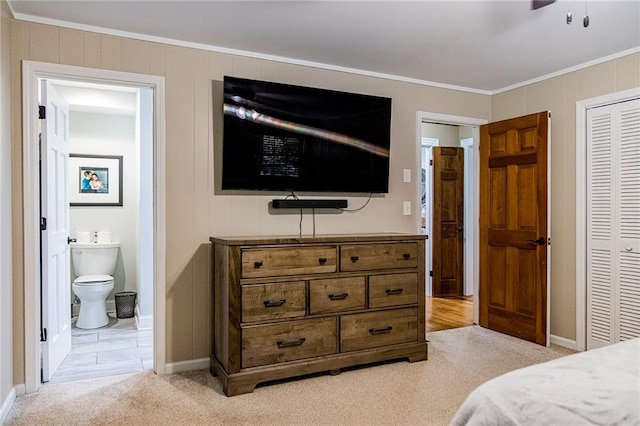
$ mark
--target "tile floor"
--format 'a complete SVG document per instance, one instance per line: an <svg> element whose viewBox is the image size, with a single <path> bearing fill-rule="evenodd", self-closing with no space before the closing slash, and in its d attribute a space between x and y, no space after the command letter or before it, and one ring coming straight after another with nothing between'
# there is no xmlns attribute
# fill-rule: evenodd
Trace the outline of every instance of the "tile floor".
<svg viewBox="0 0 640 426"><path fill-rule="evenodd" d="M114 313L109 313L110 321L108 325L98 329L86 330L75 328L76 316L72 321L72 349L51 379L49 383L57 383L143 371L153 369L153 330L137 330L135 326L135 318L117 319Z"/></svg>

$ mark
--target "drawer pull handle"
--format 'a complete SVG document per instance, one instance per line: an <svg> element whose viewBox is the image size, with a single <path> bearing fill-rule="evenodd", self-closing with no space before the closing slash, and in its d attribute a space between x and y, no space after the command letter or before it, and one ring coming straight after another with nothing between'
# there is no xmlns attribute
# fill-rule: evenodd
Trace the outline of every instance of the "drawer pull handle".
<svg viewBox="0 0 640 426"><path fill-rule="evenodd" d="M409 253L404 253L403 256L404 259L407 260L411 258L411 254Z"/></svg>
<svg viewBox="0 0 640 426"><path fill-rule="evenodd" d="M286 299L281 299L277 301L268 301L268 300L263 302L265 307L265 308L276 307L282 306L286 301Z"/></svg>
<svg viewBox="0 0 640 426"><path fill-rule="evenodd" d="M392 326L388 326L384 328L377 328L379 329L373 328L369 329L369 333L372 335L374 335L387 334L391 332L393 327Z"/></svg>
<svg viewBox="0 0 640 426"><path fill-rule="evenodd" d="M358 261L359 259L359 257L357 256L351 256L350 258L353 263L354 261L354 263Z"/></svg>
<svg viewBox="0 0 640 426"><path fill-rule="evenodd" d="M326 264L327 260L326 258L319 258L318 261L320 265L322 265Z"/></svg>
<svg viewBox="0 0 640 426"><path fill-rule="evenodd" d="M289 341L278 341L277 344L278 348L283 348L300 346L304 343L306 339L304 338L298 338L300 339Z"/></svg>
<svg viewBox="0 0 640 426"><path fill-rule="evenodd" d="M254 263L254 269L258 269L263 266L263 262L261 261L257 261L255 262Z"/></svg>
<svg viewBox="0 0 640 426"><path fill-rule="evenodd" d="M386 294L389 295L399 295L403 292L403 288L398 288L396 289L386 289Z"/></svg>
<svg viewBox="0 0 640 426"><path fill-rule="evenodd" d="M329 293L328 298L333 301L336 300L343 300L347 298L348 297L348 293L344 293L340 294L330 294Z"/></svg>

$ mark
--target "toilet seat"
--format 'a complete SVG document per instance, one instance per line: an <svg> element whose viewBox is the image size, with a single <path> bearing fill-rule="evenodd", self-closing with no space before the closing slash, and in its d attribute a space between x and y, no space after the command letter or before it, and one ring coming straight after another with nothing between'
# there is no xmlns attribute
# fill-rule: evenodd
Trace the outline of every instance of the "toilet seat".
<svg viewBox="0 0 640 426"><path fill-rule="evenodd" d="M91 286L108 284L113 282L114 278L108 275L84 275L86 276L81 276L75 279L73 283L80 286Z"/></svg>

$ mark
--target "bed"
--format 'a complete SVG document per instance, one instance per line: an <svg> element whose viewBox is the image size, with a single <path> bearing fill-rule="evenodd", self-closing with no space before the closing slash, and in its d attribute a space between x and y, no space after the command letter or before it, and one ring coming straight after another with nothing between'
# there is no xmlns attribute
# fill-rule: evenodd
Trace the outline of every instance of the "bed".
<svg viewBox="0 0 640 426"><path fill-rule="evenodd" d="M484 383L473 391L461 406L452 421L453 425L582 425L590 424L609 425L640 425L640 337L605 347L575 354L510 372Z"/></svg>

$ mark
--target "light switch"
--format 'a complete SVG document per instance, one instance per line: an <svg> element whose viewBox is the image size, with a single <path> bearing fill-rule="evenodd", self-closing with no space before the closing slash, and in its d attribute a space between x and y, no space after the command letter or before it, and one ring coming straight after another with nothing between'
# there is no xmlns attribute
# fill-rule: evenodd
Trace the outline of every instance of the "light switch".
<svg viewBox="0 0 640 426"><path fill-rule="evenodd" d="M411 215L411 202L409 201L404 201L403 206L403 214L406 215Z"/></svg>
<svg viewBox="0 0 640 426"><path fill-rule="evenodd" d="M411 169L403 169L403 182L406 183L410 183L411 181Z"/></svg>

